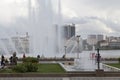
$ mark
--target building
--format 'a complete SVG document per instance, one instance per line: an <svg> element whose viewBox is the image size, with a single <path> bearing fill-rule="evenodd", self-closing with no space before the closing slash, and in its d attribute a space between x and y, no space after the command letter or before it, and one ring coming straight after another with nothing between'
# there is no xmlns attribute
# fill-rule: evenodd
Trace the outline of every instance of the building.
<svg viewBox="0 0 120 80"><path fill-rule="evenodd" d="M113 42L111 41L115 40L115 37L112 36L108 37L106 35L106 40L109 42Z"/></svg>
<svg viewBox="0 0 120 80"><path fill-rule="evenodd" d="M97 41L96 35L88 35L87 39L87 43L90 45L94 45L98 42Z"/></svg>
<svg viewBox="0 0 120 80"><path fill-rule="evenodd" d="M120 42L109 42L109 47L114 48L119 48L120 50Z"/></svg>
<svg viewBox="0 0 120 80"><path fill-rule="evenodd" d="M29 40L29 36L24 36L22 37L18 36L16 37L12 37L13 44L14 44L16 49L18 53L29 53L29 45L30 47Z"/></svg>
<svg viewBox="0 0 120 80"><path fill-rule="evenodd" d="M22 36L15 36L10 38L6 38L0 39L0 41L2 45L0 46L0 50L1 54L13 54L13 52L22 53L22 54L25 53L29 53L30 52L29 48L30 50L30 42L29 37L27 32L26 35Z"/></svg>
<svg viewBox="0 0 120 80"><path fill-rule="evenodd" d="M120 42L120 37L109 36L111 37L106 37L106 40L109 42Z"/></svg>
<svg viewBox="0 0 120 80"><path fill-rule="evenodd" d="M100 41L104 40L104 36L99 34L100 35L88 35L87 39L87 43L90 45L95 45Z"/></svg>
<svg viewBox="0 0 120 80"><path fill-rule="evenodd" d="M70 25L65 25L64 28L64 38L67 40L74 36L75 36L75 24L68 24Z"/></svg>
<svg viewBox="0 0 120 80"><path fill-rule="evenodd" d="M120 49L120 37L119 37L109 36L111 37L106 37L106 40L100 41L99 40L100 48L103 49Z"/></svg>
<svg viewBox="0 0 120 80"><path fill-rule="evenodd" d="M104 36L102 35L97 35L97 41L101 41L104 40Z"/></svg>
<svg viewBox="0 0 120 80"><path fill-rule="evenodd" d="M107 40L103 40L99 42L100 46L100 47L104 47L109 46L109 42L105 41Z"/></svg>

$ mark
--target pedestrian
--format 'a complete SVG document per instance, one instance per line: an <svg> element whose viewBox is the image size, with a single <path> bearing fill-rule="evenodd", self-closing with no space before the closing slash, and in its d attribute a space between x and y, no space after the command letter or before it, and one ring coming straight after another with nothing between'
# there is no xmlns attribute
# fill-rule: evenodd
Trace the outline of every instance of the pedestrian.
<svg viewBox="0 0 120 80"><path fill-rule="evenodd" d="M10 60L10 64L14 63L13 62L13 57L12 56L8 59Z"/></svg>
<svg viewBox="0 0 120 80"><path fill-rule="evenodd" d="M40 55L37 55L37 58L40 59Z"/></svg>
<svg viewBox="0 0 120 80"><path fill-rule="evenodd" d="M5 65L5 59L3 55L1 57L1 65L3 69Z"/></svg>
<svg viewBox="0 0 120 80"><path fill-rule="evenodd" d="M16 52L13 53L12 63L13 65L17 65L18 56L17 58L16 56Z"/></svg>
<svg viewBox="0 0 120 80"><path fill-rule="evenodd" d="M100 63L101 60L101 56L99 54L99 57L97 53L95 56L95 64L99 61Z"/></svg>
<svg viewBox="0 0 120 80"><path fill-rule="evenodd" d="M23 58L26 58L25 53L23 54Z"/></svg>

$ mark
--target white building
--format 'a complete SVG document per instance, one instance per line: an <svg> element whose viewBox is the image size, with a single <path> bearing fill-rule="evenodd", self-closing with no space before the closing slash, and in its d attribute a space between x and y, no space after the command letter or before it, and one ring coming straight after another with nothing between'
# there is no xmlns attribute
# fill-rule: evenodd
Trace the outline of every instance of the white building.
<svg viewBox="0 0 120 80"><path fill-rule="evenodd" d="M87 43L90 45L94 45L97 44L98 41L102 41L104 38L104 36L99 34L100 35L88 35L87 39Z"/></svg>
<svg viewBox="0 0 120 80"><path fill-rule="evenodd" d="M87 43L90 45L94 45L98 42L97 41L96 35L88 35L87 39Z"/></svg>
<svg viewBox="0 0 120 80"><path fill-rule="evenodd" d="M30 42L28 34L26 33L27 34L21 37L22 36L16 36L9 38L0 39L1 44L0 45L0 50L1 54L13 54L13 52L16 52L21 54L25 53L29 53L30 49L29 51L30 47Z"/></svg>
<svg viewBox="0 0 120 80"><path fill-rule="evenodd" d="M104 36L99 34L98 36L97 34L97 41L100 41L104 40Z"/></svg>
<svg viewBox="0 0 120 80"><path fill-rule="evenodd" d="M109 42L108 42L104 40L105 41L101 41L100 43L100 47L109 46Z"/></svg>

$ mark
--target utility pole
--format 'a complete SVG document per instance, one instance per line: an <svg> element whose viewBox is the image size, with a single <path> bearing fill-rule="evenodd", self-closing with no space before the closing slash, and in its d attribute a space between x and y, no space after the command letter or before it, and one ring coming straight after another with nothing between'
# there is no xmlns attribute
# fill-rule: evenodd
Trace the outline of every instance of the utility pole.
<svg viewBox="0 0 120 80"><path fill-rule="evenodd" d="M80 49L79 48L79 44L80 40L79 42L80 38L80 35L77 35L77 39L78 49L77 47L78 51L77 49L78 54L77 52L77 58L79 58Z"/></svg>
<svg viewBox="0 0 120 80"><path fill-rule="evenodd" d="M67 46L64 46L65 50L65 59L66 57L66 50Z"/></svg>
<svg viewBox="0 0 120 80"><path fill-rule="evenodd" d="M99 71L100 69L100 57L101 57L99 52L99 48L97 48L97 66Z"/></svg>

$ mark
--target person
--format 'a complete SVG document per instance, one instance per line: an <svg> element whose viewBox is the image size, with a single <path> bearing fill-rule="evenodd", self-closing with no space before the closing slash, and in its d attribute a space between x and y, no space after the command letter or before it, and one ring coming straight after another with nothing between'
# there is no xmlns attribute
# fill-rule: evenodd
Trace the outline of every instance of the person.
<svg viewBox="0 0 120 80"><path fill-rule="evenodd" d="M23 54L23 58L26 58L25 53Z"/></svg>
<svg viewBox="0 0 120 80"><path fill-rule="evenodd" d="M17 65L17 62L18 58L16 56L16 52L14 52L13 55L12 59L12 63L13 65Z"/></svg>
<svg viewBox="0 0 120 80"><path fill-rule="evenodd" d="M1 57L1 65L4 69L5 63L5 59L3 55Z"/></svg>
<svg viewBox="0 0 120 80"><path fill-rule="evenodd" d="M37 55L37 59L40 59L40 55Z"/></svg>
<svg viewBox="0 0 120 80"><path fill-rule="evenodd" d="M13 59L12 55L9 59L10 60L10 64L14 63L13 62L12 59Z"/></svg>
<svg viewBox="0 0 120 80"><path fill-rule="evenodd" d="M95 57L95 64L99 61L100 63L101 59L101 58L100 54L98 59L98 54L96 54Z"/></svg>
<svg viewBox="0 0 120 80"><path fill-rule="evenodd" d="M62 57L64 60L66 56L64 55Z"/></svg>

